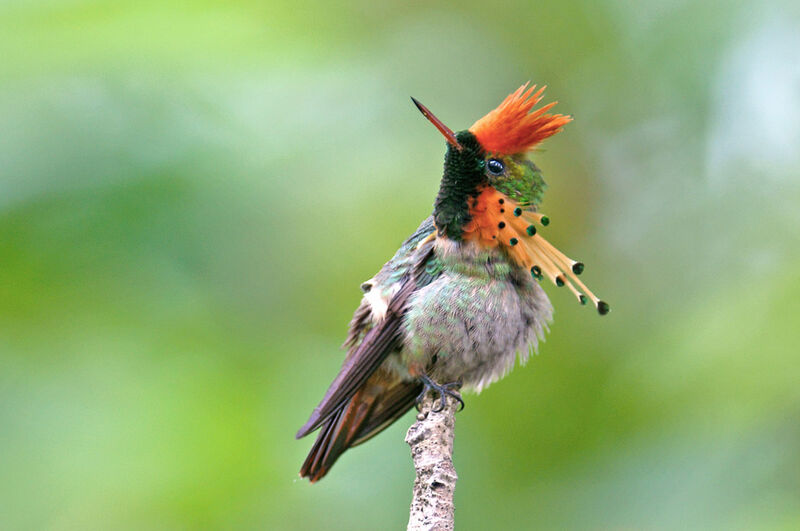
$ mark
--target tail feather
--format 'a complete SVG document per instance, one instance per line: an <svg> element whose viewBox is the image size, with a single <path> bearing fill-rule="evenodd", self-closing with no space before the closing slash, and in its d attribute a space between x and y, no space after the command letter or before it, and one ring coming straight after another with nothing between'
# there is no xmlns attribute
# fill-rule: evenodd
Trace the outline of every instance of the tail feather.
<svg viewBox="0 0 800 531"><path fill-rule="evenodd" d="M351 447L362 444L385 429L405 414L415 404L417 396L423 391L423 384L415 382L405 382L389 389L375 406L369 418L364 422L352 443Z"/></svg>
<svg viewBox="0 0 800 531"><path fill-rule="evenodd" d="M341 418L343 412L343 408L335 414L323 425L319 435L301 468L300 473L300 477L308 477L312 483L325 474L332 464L331 462L327 466L323 466L325 456L330 453L329 451L332 446L332 440L335 430Z"/></svg>
<svg viewBox="0 0 800 531"><path fill-rule="evenodd" d="M341 454L348 449L367 440L387 427L401 416L413 406L415 398L422 388L420 383L396 381L391 385L373 385L369 382L354 395L351 400L342 406L323 423L317 438L300 470L300 476L308 478L313 483L325 476Z"/></svg>
<svg viewBox="0 0 800 531"><path fill-rule="evenodd" d="M363 391L358 391L349 402L342 406L324 423L320 432L300 471L300 476L309 478L312 483L324 476L342 453L349 447L354 435L360 425L359 420L363 423L365 416L363 412L371 407L372 400L363 396Z"/></svg>

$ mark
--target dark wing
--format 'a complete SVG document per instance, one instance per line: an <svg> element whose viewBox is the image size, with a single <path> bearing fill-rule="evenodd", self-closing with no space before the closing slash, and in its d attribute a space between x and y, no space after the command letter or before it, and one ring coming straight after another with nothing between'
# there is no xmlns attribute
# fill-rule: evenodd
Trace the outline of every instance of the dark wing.
<svg viewBox="0 0 800 531"><path fill-rule="evenodd" d="M403 318L412 294L421 287L429 283L439 272L432 273L429 263L433 255L433 226L429 217L406 242L396 256L382 269L382 273L402 274L398 281L401 286L389 302L385 317L377 324L365 332L361 341L351 352L320 403L314 410L308 421L296 434L296 438L301 438L317 428L329 417L343 407L383 362L387 356L401 347L403 339L402 332ZM397 267L397 263L402 261L404 267ZM364 321L357 319L359 311L353 321Z"/></svg>
<svg viewBox="0 0 800 531"><path fill-rule="evenodd" d="M345 404L376 370L390 353L400 347L402 340L401 332L402 320L410 295L417 289L415 279L408 276L403 282L399 290L389 303L385 318L366 333L362 341L353 354L347 358L339 373L305 425L296 433L296 438L301 438L317 428L333 413L340 409Z"/></svg>

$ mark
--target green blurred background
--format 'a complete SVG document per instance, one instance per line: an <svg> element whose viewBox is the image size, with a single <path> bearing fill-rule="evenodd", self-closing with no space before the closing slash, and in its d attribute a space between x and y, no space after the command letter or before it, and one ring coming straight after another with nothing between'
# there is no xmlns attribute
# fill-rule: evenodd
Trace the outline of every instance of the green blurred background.
<svg viewBox="0 0 800 531"><path fill-rule="evenodd" d="M403 434L414 418L410 414L372 442L345 454L327 478L313 487L296 476L311 441L292 438L339 368L346 325L360 297L359 288L430 211L441 171L444 142L408 100L415 95L456 130L466 128L525 80L549 84L547 96L576 119L534 156L550 186L542 209L554 220L546 232L565 252L586 262L585 280L613 306L606 319L576 304L569 293L547 288L558 312L540 355L469 402L458 418L456 445L458 529L800 529L800 88L800 5L795 0L590 2L292 2L9 0L0 6L0 528L61 530L226 529L400 529L406 522L413 472Z"/></svg>

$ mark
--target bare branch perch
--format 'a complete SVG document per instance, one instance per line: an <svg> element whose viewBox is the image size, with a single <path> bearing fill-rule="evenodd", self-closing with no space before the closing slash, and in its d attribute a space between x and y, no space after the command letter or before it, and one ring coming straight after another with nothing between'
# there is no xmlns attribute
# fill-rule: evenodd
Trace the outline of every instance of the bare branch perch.
<svg viewBox="0 0 800 531"><path fill-rule="evenodd" d="M410 447L416 474L407 529L415 531L452 531L454 527L454 494L457 476L452 460L455 420L455 413L459 403L448 396L446 407L440 412L433 412L433 406L439 404L438 396L430 392L424 399L417 420L408 430L405 440Z"/></svg>

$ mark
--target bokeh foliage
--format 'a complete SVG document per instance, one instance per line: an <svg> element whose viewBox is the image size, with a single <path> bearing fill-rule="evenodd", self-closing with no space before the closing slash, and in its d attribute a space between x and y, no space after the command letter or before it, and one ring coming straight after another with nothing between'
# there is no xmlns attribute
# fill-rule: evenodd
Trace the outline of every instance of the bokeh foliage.
<svg viewBox="0 0 800 531"><path fill-rule="evenodd" d="M311 441L292 438L338 369L346 323L360 296L358 289L429 212L440 176L444 142L407 100L414 94L455 129L465 128L525 80L549 84L548 94L576 119L534 158L550 184L543 208L553 220L546 234L588 267L584 277L613 307L606 319L576 305L569 294L550 288L557 318L537 357L476 398L459 414L456 448L459 529L601 528L800 528L800 245L800 62L800 10L796 1L617 2L278 2L41 0L0 4L0 454L0 529L396 529L405 526L413 472L402 437L411 417L341 459L329 477L313 487L295 477Z"/></svg>

